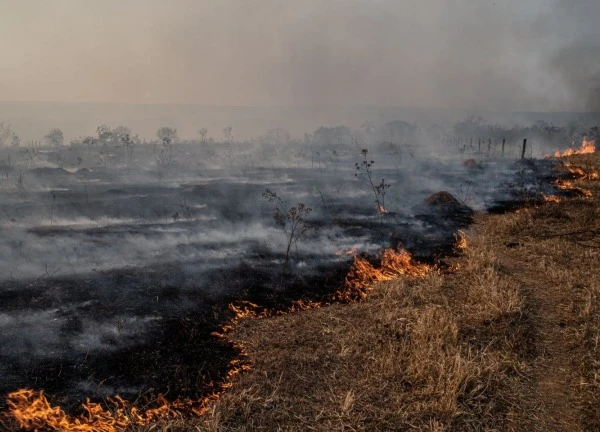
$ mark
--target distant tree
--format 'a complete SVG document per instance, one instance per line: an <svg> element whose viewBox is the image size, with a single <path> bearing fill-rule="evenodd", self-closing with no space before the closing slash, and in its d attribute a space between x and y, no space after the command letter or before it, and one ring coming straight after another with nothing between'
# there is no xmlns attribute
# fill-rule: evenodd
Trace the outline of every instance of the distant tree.
<svg viewBox="0 0 600 432"><path fill-rule="evenodd" d="M12 145L12 139L14 135L14 133L11 128L10 124L3 121L0 121L0 147L5 146L3 145L8 145L9 141L10 139Z"/></svg>
<svg viewBox="0 0 600 432"><path fill-rule="evenodd" d="M80 140L82 144L89 146L94 146L98 141L98 139L94 137L90 136L85 136Z"/></svg>
<svg viewBox="0 0 600 432"><path fill-rule="evenodd" d="M198 132L200 136L202 144L206 144L207 140L208 129L206 128L200 128Z"/></svg>
<svg viewBox="0 0 600 432"><path fill-rule="evenodd" d="M47 135L45 135L44 139L47 144L54 147L62 146L64 139L63 131L57 128L53 128L55 129L51 129Z"/></svg>
<svg viewBox="0 0 600 432"><path fill-rule="evenodd" d="M163 145L167 145L168 146L176 142L178 138L177 135L177 131L175 128L167 127L162 127L157 130L156 135Z"/></svg>
<svg viewBox="0 0 600 432"><path fill-rule="evenodd" d="M17 134L13 133L11 140L11 146L14 147L19 147L20 145L20 138Z"/></svg>
<svg viewBox="0 0 600 432"><path fill-rule="evenodd" d="M109 125L103 124L97 127L97 132L98 140L102 142L104 144L108 144L113 142L114 140L114 135Z"/></svg>
<svg viewBox="0 0 600 432"><path fill-rule="evenodd" d="M130 164L133 160L133 155L135 146L141 141L139 139L136 134L136 136L132 137L128 134L124 135L120 140L123 146L125 147L126 151L126 156L127 164Z"/></svg>
<svg viewBox="0 0 600 432"><path fill-rule="evenodd" d="M224 136L227 143L231 143L233 140L232 130L233 130L231 126L228 126L223 129Z"/></svg>
<svg viewBox="0 0 600 432"><path fill-rule="evenodd" d="M229 164L232 168L234 165L234 160L232 146L231 146L233 141L232 128L233 127L229 126L223 129L223 132L225 137L225 141L227 148L227 155L229 160Z"/></svg>
<svg viewBox="0 0 600 432"><path fill-rule="evenodd" d="M364 143L373 141L372 137L373 133L374 132L366 133L365 131L359 130L355 130L357 131L352 131L352 134L351 139L352 145L355 149L362 148Z"/></svg>
<svg viewBox="0 0 600 432"><path fill-rule="evenodd" d="M112 136L116 146L120 146L125 148L125 152L126 160L127 164L131 163L135 146L140 143L140 138L136 135L132 135L131 129L125 126L116 126L112 131Z"/></svg>
<svg viewBox="0 0 600 432"><path fill-rule="evenodd" d="M130 129L130 128L121 125L116 127L112 130L112 134L115 139L118 143L123 143L123 140L127 137L132 137L132 133Z"/></svg>
<svg viewBox="0 0 600 432"><path fill-rule="evenodd" d="M156 134L162 144L162 149L157 159L157 164L160 166L164 166L170 164L173 160L173 144L178 140L177 134L177 130L174 128L166 127L162 127L158 129Z"/></svg>

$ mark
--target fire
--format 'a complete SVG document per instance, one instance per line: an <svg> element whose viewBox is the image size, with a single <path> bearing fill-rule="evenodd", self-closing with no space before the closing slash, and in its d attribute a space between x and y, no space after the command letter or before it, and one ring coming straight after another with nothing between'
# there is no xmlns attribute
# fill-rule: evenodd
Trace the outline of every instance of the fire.
<svg viewBox="0 0 600 432"><path fill-rule="evenodd" d="M572 181L568 180L563 180L560 179L552 181L552 185L556 188L562 190L570 190L579 192L579 194L585 198L591 198L593 195L591 190L578 187L574 185Z"/></svg>
<svg viewBox="0 0 600 432"><path fill-rule="evenodd" d="M543 196L543 201L547 203L560 203L560 199L558 196L554 195L547 195Z"/></svg>
<svg viewBox="0 0 600 432"><path fill-rule="evenodd" d="M260 318L265 318L318 308L340 301L357 301L366 298L374 283L391 280L400 276L406 276L423 277L431 270L431 266L414 262L411 254L399 244L397 249L386 249L382 252L380 268L376 268L366 259L356 255L349 271L345 278L343 287L330 298L323 301L298 300L292 303L287 310L270 310L247 301L242 301L235 304L230 304L229 308L234 314L233 318L221 328L221 332L214 332L214 336L223 338L238 325L241 320L249 317ZM342 253L353 253L355 249L338 252Z"/></svg>
<svg viewBox="0 0 600 432"><path fill-rule="evenodd" d="M468 247L468 241L465 232L462 230L458 230L456 234L454 235L455 239L454 249L457 251L463 251L467 249Z"/></svg>
<svg viewBox="0 0 600 432"><path fill-rule="evenodd" d="M107 403L111 404L112 409L105 409L100 404L92 402L88 399L82 406L84 413L76 417L68 416L59 406L52 406L42 391L36 391L28 389L22 389L9 394L7 398L8 412L11 418L23 429L36 431L49 428L54 430L65 431L90 432L117 432L133 425L140 426L161 418L170 418L180 416L181 410L192 405L191 401L177 401L170 403L162 396L158 397L156 403L157 407L143 411L139 411L128 402L118 396L111 398L107 398Z"/></svg>
<svg viewBox="0 0 600 432"><path fill-rule="evenodd" d="M396 250L392 249L386 249L383 253L380 267L376 268L372 265L364 258L356 256L350 270L346 276L343 288L334 295L337 299L343 301L355 301L365 299L375 283L383 281L388 281L400 276L405 275L421 277L426 275L432 268L428 265L413 262L412 257L408 251L400 246Z"/></svg>
<svg viewBox="0 0 600 432"><path fill-rule="evenodd" d="M592 180L596 180L600 179L600 173L595 170L591 170L587 172L580 167L576 167L572 165L572 164L568 162L564 162L563 165L569 172L580 178L585 179Z"/></svg>
<svg viewBox="0 0 600 432"><path fill-rule="evenodd" d="M390 212L382 205L378 205L376 208L378 214L386 214Z"/></svg>
<svg viewBox="0 0 600 432"><path fill-rule="evenodd" d="M179 418L188 415L202 416L208 412L210 404L219 398L223 391L231 387L233 378L239 374L251 368L245 359L248 355L244 347L238 344L231 344L237 351L238 358L230 361L225 381L216 384L209 383L210 394L197 399L181 398L170 401L160 394L146 409L140 410L124 399L119 396L107 397L105 401L106 409L100 404L87 399L82 405L83 413L77 416L70 416L58 406L53 406L49 401L42 390L21 389L8 394L6 401L9 410L0 417L0 426L7 426L15 424L21 429L35 432L45 430L84 432L119 432L127 429L132 426L143 426L162 419Z"/></svg>
<svg viewBox="0 0 600 432"><path fill-rule="evenodd" d="M6 427L10 422L15 423L22 429L32 431L49 430L83 432L117 432L122 431L132 426L142 426L161 419L181 417L186 414L200 416L207 413L209 404L220 397L220 393L232 385L230 381L217 386L215 392L198 400L184 399L169 401L160 394L154 404L157 407L144 410L138 410L127 401L118 396L106 398L106 402L111 408L103 408L100 404L92 402L88 399L82 405L84 413L77 416L70 416L57 406L52 406L42 390L23 389L10 393L7 397L8 411L0 423ZM239 359L231 362L231 368L227 374L229 380L251 367Z"/></svg>
<svg viewBox="0 0 600 432"><path fill-rule="evenodd" d="M554 157L558 158L559 157L563 157L580 154L588 154L595 153L596 149L594 140L589 140L586 138L584 138L581 147L577 149L570 148L562 152L558 151L554 152Z"/></svg>
<svg viewBox="0 0 600 432"><path fill-rule="evenodd" d="M576 176L580 177L582 178L586 176L585 172L582 168L573 166L570 162L564 162L563 165L568 171Z"/></svg>
<svg viewBox="0 0 600 432"><path fill-rule="evenodd" d="M581 188L574 185L572 181L560 179L558 179L554 181L553 180L552 185L561 190L569 190L578 191L583 197L587 198L591 198L593 195L590 190Z"/></svg>
<svg viewBox="0 0 600 432"><path fill-rule="evenodd" d="M552 185L559 189L563 190L567 190L573 188L574 186L572 182L568 180L563 180L559 179L552 182Z"/></svg>
<svg viewBox="0 0 600 432"><path fill-rule="evenodd" d="M224 381L217 384L210 384L211 393L197 400L187 399L178 399L170 402L160 394L149 409L139 410L129 402L118 396L106 398L105 407L88 399L82 405L83 413L77 416L70 415L58 406L53 406L42 391L23 389L10 393L6 400L8 410L0 418L0 425L16 425L23 430L34 431L49 430L83 432L120 432L132 426L144 426L161 419L181 417L188 415L202 416L208 412L210 404L219 398L224 391L232 387L234 378L241 373L251 369L251 365L247 362L248 352L244 346L231 342L238 354L237 358L231 361ZM218 332L214 332L213 336L223 338L238 325L241 320L250 317L265 318L318 308L336 302L360 301L366 297L376 282L391 280L399 276L406 275L417 277L424 277L433 267L414 262L410 253L400 246L396 249L387 249L383 251L379 268L374 267L364 258L355 255L353 263L345 279L343 287L327 300L320 302L305 300L299 300L292 303L287 310L272 310L247 301L228 305L234 316ZM356 248L345 252L355 253Z"/></svg>

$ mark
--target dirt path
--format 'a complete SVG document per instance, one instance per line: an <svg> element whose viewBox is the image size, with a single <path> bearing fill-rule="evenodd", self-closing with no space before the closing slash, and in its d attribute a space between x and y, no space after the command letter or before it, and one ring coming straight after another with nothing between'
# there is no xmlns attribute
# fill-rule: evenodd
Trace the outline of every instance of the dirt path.
<svg viewBox="0 0 600 432"><path fill-rule="evenodd" d="M524 404L525 408L518 416L513 430L522 431L583 431L579 424L579 415L575 406L578 363L583 354L581 349L573 344L571 335L573 293L549 278L546 272L536 266L539 257L529 258L519 251L510 252L503 259L503 265L512 270L514 279L518 281L526 298L531 320L531 330L535 336L534 347L526 347L536 354L528 374L531 378L528 382Z"/></svg>

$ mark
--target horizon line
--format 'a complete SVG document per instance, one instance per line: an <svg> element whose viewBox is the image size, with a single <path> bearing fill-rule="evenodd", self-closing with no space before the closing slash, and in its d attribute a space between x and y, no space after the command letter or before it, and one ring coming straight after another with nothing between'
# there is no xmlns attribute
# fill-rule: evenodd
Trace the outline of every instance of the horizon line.
<svg viewBox="0 0 600 432"><path fill-rule="evenodd" d="M431 107L415 106L389 105L361 104L333 104L291 105L287 104L259 105L211 104L187 102L135 102L117 101L113 102L101 101L71 101L49 100L0 100L0 105L17 104L54 104L75 105L79 104L90 105L145 106L181 106L211 108L257 109L297 108L336 108L340 109L357 108L392 109L425 110L450 111L448 110L497 113L512 113L519 114L528 113L569 114L600 114L600 111L572 110L563 109L559 110L528 109L512 110L508 110L489 108L474 108L438 106Z"/></svg>

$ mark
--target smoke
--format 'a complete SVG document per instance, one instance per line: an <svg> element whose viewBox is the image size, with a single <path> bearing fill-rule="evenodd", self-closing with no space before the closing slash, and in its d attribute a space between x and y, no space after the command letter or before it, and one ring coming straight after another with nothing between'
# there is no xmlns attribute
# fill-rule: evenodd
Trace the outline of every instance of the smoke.
<svg viewBox="0 0 600 432"><path fill-rule="evenodd" d="M146 103L181 103L246 106L269 105L385 105L498 110L578 110L597 107L598 71L598 31L592 22L600 7L594 0L545 2L508 0L503 2L378 0L368 2L357 0L335 1L309 0L295 1L256 0L243 2L231 0L197 2L190 0L167 2L134 0L85 3L72 0L23 2L3 1L0 17L0 46L3 52L0 92L5 100L35 100Z"/></svg>
<svg viewBox="0 0 600 432"><path fill-rule="evenodd" d="M555 71L564 85L569 99L575 107L581 107L586 110L600 113L600 29L597 24L597 18L600 14L600 3L593 0L581 0L574 2L561 0L549 21L557 30L560 41L557 41L557 49L549 57L548 63L551 70Z"/></svg>

